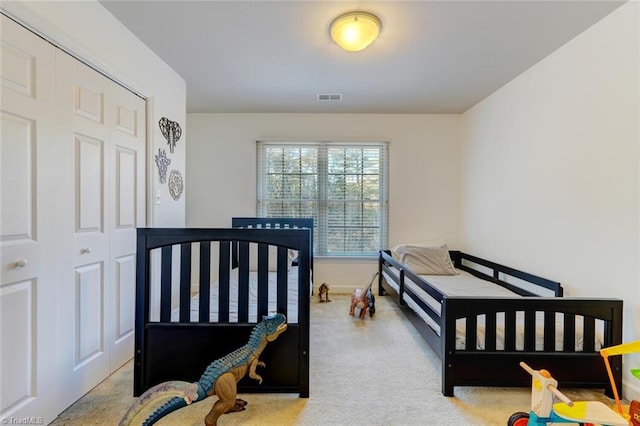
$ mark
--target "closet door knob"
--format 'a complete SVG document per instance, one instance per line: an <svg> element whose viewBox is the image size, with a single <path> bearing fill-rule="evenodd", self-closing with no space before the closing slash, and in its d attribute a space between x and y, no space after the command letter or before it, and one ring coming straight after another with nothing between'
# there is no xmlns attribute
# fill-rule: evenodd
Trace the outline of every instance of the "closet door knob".
<svg viewBox="0 0 640 426"><path fill-rule="evenodd" d="M89 247L85 248L82 248L80 251L81 254L90 254L91 252L91 248Z"/></svg>
<svg viewBox="0 0 640 426"><path fill-rule="evenodd" d="M23 259L19 259L14 262L13 263L12 265L14 269L23 268L28 264L28 260L24 258Z"/></svg>

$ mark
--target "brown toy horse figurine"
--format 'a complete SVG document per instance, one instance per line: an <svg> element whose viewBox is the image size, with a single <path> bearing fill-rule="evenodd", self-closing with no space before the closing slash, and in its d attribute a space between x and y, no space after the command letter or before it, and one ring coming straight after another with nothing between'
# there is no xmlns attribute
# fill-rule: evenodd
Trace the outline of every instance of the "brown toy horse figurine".
<svg viewBox="0 0 640 426"><path fill-rule="evenodd" d="M373 283L378 273L376 272L372 277L371 281L365 289L356 288L353 292L351 298L351 303L349 315L354 316L355 314L355 308L360 309L359 316L361 319L365 319L366 310L369 309L369 313L372 318L375 312L375 298L371 289Z"/></svg>

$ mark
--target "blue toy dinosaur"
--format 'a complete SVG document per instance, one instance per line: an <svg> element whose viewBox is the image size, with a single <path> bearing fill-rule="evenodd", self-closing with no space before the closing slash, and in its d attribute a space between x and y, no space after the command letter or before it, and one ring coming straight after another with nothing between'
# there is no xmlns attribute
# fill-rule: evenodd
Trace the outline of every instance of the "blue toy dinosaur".
<svg viewBox="0 0 640 426"><path fill-rule="evenodd" d="M256 367L266 365L258 358L268 343L275 340L287 327L285 315L279 313L263 317L263 321L257 324L252 331L248 343L242 347L211 363L197 382L191 383L180 381L165 382L155 386L146 391L127 411L118 426L138 425L147 426L153 424L166 415L193 402L199 402L212 395L217 395L218 399L205 418L205 424L209 426L216 425L219 417L223 414L244 410L247 402L237 398L237 382L249 372L249 377L261 383L263 378L256 372Z"/></svg>

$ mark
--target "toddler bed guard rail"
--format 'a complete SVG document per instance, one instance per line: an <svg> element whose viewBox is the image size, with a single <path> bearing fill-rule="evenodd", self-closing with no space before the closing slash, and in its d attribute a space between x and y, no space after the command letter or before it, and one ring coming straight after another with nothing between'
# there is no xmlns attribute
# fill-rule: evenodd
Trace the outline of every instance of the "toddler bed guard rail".
<svg viewBox="0 0 640 426"><path fill-rule="evenodd" d="M454 268L485 283L490 282L514 293L512 297L450 296L429 281L436 281L436 276L417 275L391 255L391 251L381 251L379 258L379 295L387 293L395 296L401 308L442 362L441 389L444 396L453 396L455 386L489 386L530 387L530 378L519 366L521 360L534 367L548 369L565 387L603 388L611 396L609 380L599 352L599 348L619 344L622 340L622 317L623 301L618 299L565 298L561 284L458 251L449 251ZM620 356L611 363L616 385L620 388L622 377ZM551 297L538 296L551 292Z"/></svg>

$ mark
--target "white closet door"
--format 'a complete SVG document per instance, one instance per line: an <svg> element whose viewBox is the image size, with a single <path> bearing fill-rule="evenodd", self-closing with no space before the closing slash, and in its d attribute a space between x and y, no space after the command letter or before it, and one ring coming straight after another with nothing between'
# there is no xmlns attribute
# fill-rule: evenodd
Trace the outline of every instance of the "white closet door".
<svg viewBox="0 0 640 426"><path fill-rule="evenodd" d="M111 218L109 203L112 182L109 168L111 160L108 123L111 119L109 115L113 109L109 94L111 83L108 79L63 52L56 53L58 137L61 142L60 166L63 175L59 196L62 211L61 228L63 235L59 275L61 288L60 323L62 374L65 380L65 397L67 405L76 400L110 374L109 344L108 340L110 303L108 297L111 278L109 229Z"/></svg>
<svg viewBox="0 0 640 426"><path fill-rule="evenodd" d="M0 123L1 129L0 144L0 248L1 270L0 293L0 397L0 417L3 423L29 416L40 416L46 425L58 414L58 395L60 391L58 371L56 252L57 230L55 225L57 201L54 195L58 184L54 124L54 47L4 16L0 15L2 36L0 58Z"/></svg>
<svg viewBox="0 0 640 426"><path fill-rule="evenodd" d="M132 358L134 347L135 277L136 229L145 225L145 101L118 85L113 84L111 90L113 114L109 114L111 162L111 216L110 224L112 281L108 289L110 301L109 332L108 340L111 347L111 372Z"/></svg>
<svg viewBox="0 0 640 426"><path fill-rule="evenodd" d="M61 142L60 152L62 176L58 200L64 213L60 219L63 236L59 273L61 289L60 319L61 354L67 406L73 402L133 357L134 329L136 228L145 225L145 133L146 114L145 101L62 51L56 53L57 88L56 93L58 138Z"/></svg>
<svg viewBox="0 0 640 426"><path fill-rule="evenodd" d="M136 228L145 225L145 146L146 120L145 101L4 16L0 15L2 36L0 48L0 149L0 265L0 422L11 424L27 417L40 418L46 424L133 356L134 322Z"/></svg>

